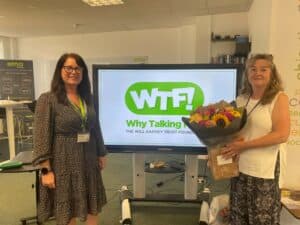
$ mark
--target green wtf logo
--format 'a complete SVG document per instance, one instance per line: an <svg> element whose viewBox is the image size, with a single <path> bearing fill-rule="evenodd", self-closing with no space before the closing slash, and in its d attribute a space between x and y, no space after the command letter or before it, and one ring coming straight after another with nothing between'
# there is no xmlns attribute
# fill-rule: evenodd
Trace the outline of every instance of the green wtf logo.
<svg viewBox="0 0 300 225"><path fill-rule="evenodd" d="M190 82L137 82L132 85L127 89L125 97L125 101L127 106L130 111L136 114L147 115L188 115L190 112L192 110L199 106L203 105L204 100L204 96L203 92L201 88L195 84Z"/></svg>

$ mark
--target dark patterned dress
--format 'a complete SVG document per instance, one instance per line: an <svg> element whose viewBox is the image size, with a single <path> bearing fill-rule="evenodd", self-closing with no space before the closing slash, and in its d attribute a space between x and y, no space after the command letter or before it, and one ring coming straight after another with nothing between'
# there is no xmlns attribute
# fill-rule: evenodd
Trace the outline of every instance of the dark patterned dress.
<svg viewBox="0 0 300 225"><path fill-rule="evenodd" d="M52 93L45 93L40 96L37 102L35 113L34 126L34 143L33 162L35 165L45 160L49 159L53 171L55 175L55 189L49 189L41 185L39 193L38 220L43 222L52 216L55 216L58 225L67 225L71 218L76 217L83 221L87 219L87 214L97 215L101 210L102 206L106 204L106 196L98 161L98 156L103 156L107 153L104 146L98 120L93 105L87 105L87 126L90 131L90 141L86 143L77 143L77 134L81 129L81 117L75 110L71 104L60 104Z"/></svg>
<svg viewBox="0 0 300 225"><path fill-rule="evenodd" d="M230 206L230 217L231 225L280 225L280 217L281 207L279 183L280 165L279 155L278 157L275 169L275 179L269 179L259 178L240 173L240 175L231 179Z"/></svg>

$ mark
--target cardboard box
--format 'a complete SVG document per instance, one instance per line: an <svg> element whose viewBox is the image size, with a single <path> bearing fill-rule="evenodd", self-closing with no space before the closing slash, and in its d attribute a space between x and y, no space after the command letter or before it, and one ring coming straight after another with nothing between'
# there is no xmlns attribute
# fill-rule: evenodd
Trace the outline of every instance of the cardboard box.
<svg viewBox="0 0 300 225"><path fill-rule="evenodd" d="M208 148L208 157L210 169L214 179L216 180L227 179L238 176L239 175L238 162L236 159L230 159L226 160L222 157L221 152L221 148L219 147L214 147L212 148Z"/></svg>

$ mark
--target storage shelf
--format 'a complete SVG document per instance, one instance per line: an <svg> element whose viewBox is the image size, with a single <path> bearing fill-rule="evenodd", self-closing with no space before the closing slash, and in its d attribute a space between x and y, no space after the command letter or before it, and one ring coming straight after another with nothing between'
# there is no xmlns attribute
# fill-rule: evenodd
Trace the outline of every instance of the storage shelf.
<svg viewBox="0 0 300 225"><path fill-rule="evenodd" d="M214 42L235 42L236 40L236 38L211 38L211 41Z"/></svg>
<svg viewBox="0 0 300 225"><path fill-rule="evenodd" d="M212 32L211 35L211 63L218 64L240 64L244 65L251 48L251 44L249 41L249 37L244 35L234 34L236 35L230 34L216 34ZM216 51L219 47L220 51Z"/></svg>
<svg viewBox="0 0 300 225"><path fill-rule="evenodd" d="M228 35L224 35L214 34L212 31L211 36L211 41L214 42L235 42L236 40L236 36Z"/></svg>
<svg viewBox="0 0 300 225"><path fill-rule="evenodd" d="M185 167L184 163L175 162L171 161L172 162L167 162L165 166L164 167L156 168L152 168L150 167L150 163L146 163L145 166L145 172L150 173L183 173L185 171Z"/></svg>

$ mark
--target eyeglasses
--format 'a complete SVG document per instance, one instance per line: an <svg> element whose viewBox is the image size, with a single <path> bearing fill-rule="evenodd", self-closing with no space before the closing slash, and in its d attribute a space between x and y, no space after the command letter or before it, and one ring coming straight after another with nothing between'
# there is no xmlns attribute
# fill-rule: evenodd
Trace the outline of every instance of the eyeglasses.
<svg viewBox="0 0 300 225"><path fill-rule="evenodd" d="M75 73L80 74L78 73L82 73L83 69L82 67L74 67L74 68L70 66L63 66L64 71L68 73L73 73L71 72L75 71Z"/></svg>

